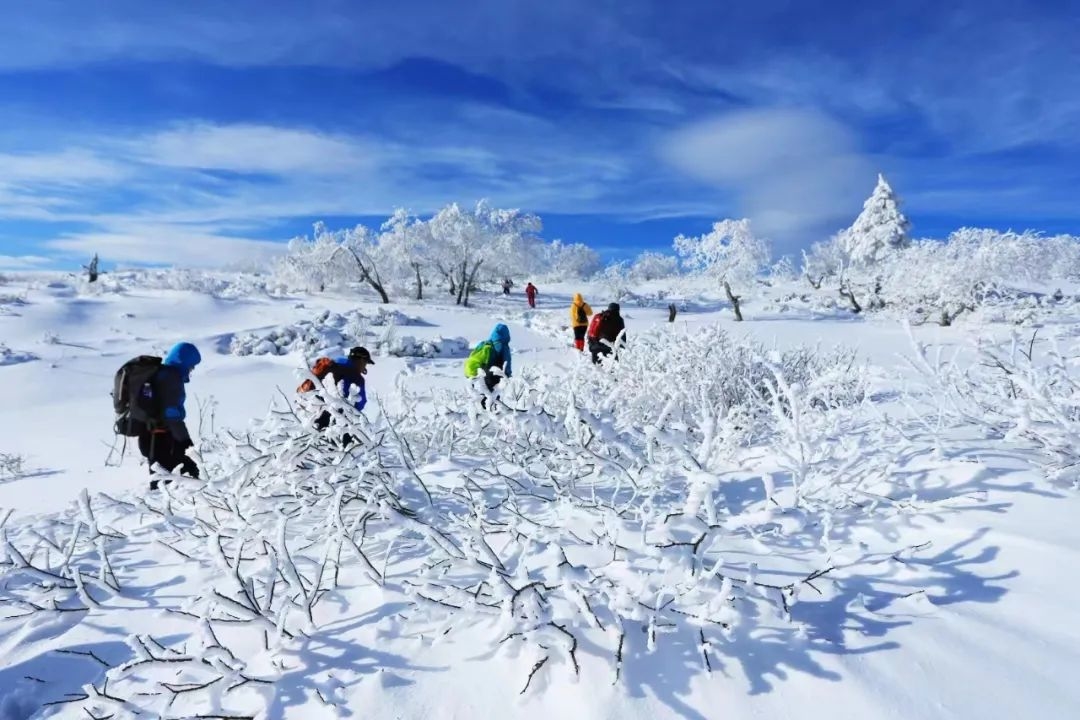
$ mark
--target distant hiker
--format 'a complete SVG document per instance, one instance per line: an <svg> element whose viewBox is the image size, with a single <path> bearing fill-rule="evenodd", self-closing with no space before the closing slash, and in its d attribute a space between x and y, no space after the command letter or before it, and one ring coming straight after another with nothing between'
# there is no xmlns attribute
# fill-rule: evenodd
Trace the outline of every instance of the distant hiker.
<svg viewBox="0 0 1080 720"><path fill-rule="evenodd" d="M117 434L138 438L140 453L147 458L150 475L154 477L156 466L171 474L179 467L181 473L197 479L199 475L199 468L193 460L186 456L186 450L194 446L185 422L185 384L189 382L191 373L202 360L197 347L190 343L182 342L174 345L164 359L153 356L140 356L124 364L116 374L113 393L114 409L118 416L115 427ZM150 479L150 490L158 489L158 479Z"/></svg>
<svg viewBox="0 0 1080 720"><path fill-rule="evenodd" d="M498 323L494 328L488 340L478 343L465 362L464 369L466 377L475 378L481 370L485 373L484 382L489 393L494 391L503 376L512 377L512 359L509 328L504 324ZM486 396L481 399L481 407L487 408ZM502 370L502 375L492 371L496 368Z"/></svg>
<svg viewBox="0 0 1080 720"><path fill-rule="evenodd" d="M358 388L358 394L353 404L356 411L362 411L367 403L365 377L368 366L375 364L370 353L365 347L358 346L350 349L348 356L331 359L323 356L317 359L312 369L312 374L321 381L328 377L332 379L344 397L348 399L354 386ZM325 430L331 423L333 416L329 408L324 410L313 423L319 431ZM316 384L308 378L296 389L300 393L309 393L317 390ZM353 437L346 432L342 437L342 444L345 448L352 443ZM322 400L317 394L315 397Z"/></svg>
<svg viewBox="0 0 1080 720"><path fill-rule="evenodd" d="M608 308L595 316L591 322L588 329L589 346L593 364L599 364L601 355L606 356L611 354L616 345L622 346L625 342L625 323L620 314L620 307L618 303L610 303Z"/></svg>
<svg viewBox="0 0 1080 720"><path fill-rule="evenodd" d="M574 346L579 351L583 351L585 347L585 343L586 331L589 325L589 317L593 315L592 308L584 301L583 297L580 293L576 293L573 297L572 304L570 308L571 327L574 335Z"/></svg>
<svg viewBox="0 0 1080 720"><path fill-rule="evenodd" d="M536 308L536 297L538 293L538 290L534 284L530 282L526 285L525 291L530 308Z"/></svg>
<svg viewBox="0 0 1080 720"><path fill-rule="evenodd" d="M513 284L509 278L505 278L502 285L503 294L509 296L511 288Z"/></svg>

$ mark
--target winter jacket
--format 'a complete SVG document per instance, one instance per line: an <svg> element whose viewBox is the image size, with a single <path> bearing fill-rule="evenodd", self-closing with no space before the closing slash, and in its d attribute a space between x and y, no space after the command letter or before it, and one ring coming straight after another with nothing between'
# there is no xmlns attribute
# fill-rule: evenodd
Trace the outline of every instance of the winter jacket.
<svg viewBox="0 0 1080 720"><path fill-rule="evenodd" d="M573 301L570 309L571 327L576 327L587 326L589 323L589 318L593 313L592 308L584 301L583 297L580 293L576 293L573 297Z"/></svg>
<svg viewBox="0 0 1080 720"><path fill-rule="evenodd" d="M366 387L365 378L358 368L345 357L334 358L333 365L327 373L333 380L335 385L339 386L344 397L348 397L354 384L359 388L357 398L354 404L355 410L362 411L366 405Z"/></svg>
<svg viewBox="0 0 1080 720"><path fill-rule="evenodd" d="M538 289L530 282L526 287L525 291L527 296L531 298L536 296Z"/></svg>
<svg viewBox="0 0 1080 720"><path fill-rule="evenodd" d="M478 344L465 363L465 373L467 377L475 377L480 370L487 372L493 367L500 367L506 377L512 377L512 358L509 329L505 324L499 323L494 328L488 340ZM489 351L485 352L486 347L490 347Z"/></svg>
<svg viewBox="0 0 1080 720"><path fill-rule="evenodd" d="M183 342L175 345L166 356L160 368L151 381L153 394L157 401L164 427L176 441L186 446L191 446L191 438L185 423L186 413L185 403L186 393L184 386L190 379L190 373L201 361L201 355L196 347L191 343Z"/></svg>

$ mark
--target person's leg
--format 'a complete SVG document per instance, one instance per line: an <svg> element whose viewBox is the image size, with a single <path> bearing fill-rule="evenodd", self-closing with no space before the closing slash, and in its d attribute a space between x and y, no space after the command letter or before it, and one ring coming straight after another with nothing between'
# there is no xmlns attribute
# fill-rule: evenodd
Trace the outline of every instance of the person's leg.
<svg viewBox="0 0 1080 720"><path fill-rule="evenodd" d="M573 328L574 336L574 342L575 348L579 351L584 351L585 347L585 342L586 326L577 326Z"/></svg>
<svg viewBox="0 0 1080 720"><path fill-rule="evenodd" d="M600 342L590 342L590 349L593 364L600 364L600 357L603 356L605 357L611 354L611 348Z"/></svg>
<svg viewBox="0 0 1080 720"><path fill-rule="evenodd" d="M186 449L176 442L174 446L176 454L175 456L176 464L174 467L179 466L179 472L194 479L200 479L200 469L194 460L186 454Z"/></svg>
<svg viewBox="0 0 1080 720"><path fill-rule="evenodd" d="M150 434L148 462L152 478L149 485L151 490L156 490L160 482L155 477L158 473L153 470L157 466L171 473L176 464L173 459L172 447L173 443L171 434L155 432ZM166 485L170 482L166 479Z"/></svg>
<svg viewBox="0 0 1080 720"><path fill-rule="evenodd" d="M485 387L489 392L494 393L502 377L493 373L489 370L486 374L484 379ZM481 397L481 407L485 409L487 408L487 396L485 395ZM494 397L498 397L497 392Z"/></svg>
<svg viewBox="0 0 1080 720"><path fill-rule="evenodd" d="M152 468L153 464L152 458L154 449L153 440L153 435L148 429L138 434L138 446L140 453L147 461L149 474L153 474Z"/></svg>

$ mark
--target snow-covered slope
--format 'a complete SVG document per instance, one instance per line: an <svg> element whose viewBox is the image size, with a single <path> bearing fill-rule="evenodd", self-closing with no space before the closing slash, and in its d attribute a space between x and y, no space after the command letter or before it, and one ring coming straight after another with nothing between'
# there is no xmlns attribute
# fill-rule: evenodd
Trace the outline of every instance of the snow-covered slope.
<svg viewBox="0 0 1080 720"><path fill-rule="evenodd" d="M1046 388L1067 399L1068 380L1005 352L1000 376L958 372L978 363L973 338L1007 338L1008 327L914 328L931 350L915 359L907 329L886 320L823 312L775 312L751 302L741 325L719 304L689 298L672 328L663 302L623 304L632 343L617 367L596 368L572 352L565 324L570 287L541 287L540 307L529 311L522 297L481 296L470 310L433 302L398 306L410 325L387 327L376 305L340 295L274 296L252 290L208 293L161 288L100 292L61 279L36 277L0 285L0 453L23 461L0 479L0 717L533 718L799 717L804 718L968 718L1071 717L1080 713L1080 612L1075 609L1080 500L1068 474L1071 410L1034 404ZM189 384L188 410L207 478L151 493L136 449L114 446L109 390L116 367L133 355L164 351L178 339L196 342L205 357ZM364 440L344 452L307 427L310 407L288 412L305 354L328 351L362 343L378 354L368 376L370 405L349 429ZM515 373L494 413L483 412L462 370L460 349L435 338L485 339L497 320L512 328ZM288 338L271 352L246 352L269 338ZM596 309L607 304L601 288L585 288ZM794 349L818 347L812 363Z"/></svg>

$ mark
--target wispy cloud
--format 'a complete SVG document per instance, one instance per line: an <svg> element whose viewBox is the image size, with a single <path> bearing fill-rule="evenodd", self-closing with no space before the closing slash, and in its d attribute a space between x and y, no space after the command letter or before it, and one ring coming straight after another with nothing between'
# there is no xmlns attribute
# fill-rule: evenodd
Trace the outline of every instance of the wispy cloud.
<svg viewBox="0 0 1080 720"><path fill-rule="evenodd" d="M132 155L151 165L164 167L226 171L238 173L261 173L286 176L295 173L313 176L335 175L372 170L377 162L376 149L359 138L340 135L331 135L305 129L286 128L267 125L198 123L184 125L139 138L128 145Z"/></svg>
<svg viewBox="0 0 1080 720"><path fill-rule="evenodd" d="M0 188L29 184L73 185L96 181L113 182L125 177L129 171L123 165L87 149L74 148L42 153L0 153Z"/></svg>
<svg viewBox="0 0 1080 720"><path fill-rule="evenodd" d="M266 260L282 252L284 246L275 242L203 232L191 227L151 222L129 222L112 225L105 230L71 234L46 242L45 247L70 255L89 257L95 253L114 262L138 264L161 264L200 268L222 267Z"/></svg>
<svg viewBox="0 0 1080 720"><path fill-rule="evenodd" d="M842 125L820 113L810 110L777 109L736 112L686 127L673 134L660 150L667 160L692 177L734 193L738 211L752 219L758 231L786 245L837 229L873 185L874 165L858 151L855 135Z"/></svg>
<svg viewBox="0 0 1080 720"><path fill-rule="evenodd" d="M52 259L48 257L37 255L4 255L0 254L0 270L15 271L22 271L46 268L51 264Z"/></svg>
<svg viewBox="0 0 1080 720"><path fill-rule="evenodd" d="M73 137L73 147L49 155L17 156L20 164L0 190L0 216L57 224L56 236L44 246L56 253L77 256L98 252L114 261L136 263L232 264L239 258L282 248L268 228L294 218L388 214L400 204L425 214L450 201L472 202L481 197L542 212L580 211L610 203L625 210L634 199L612 200L609 191L632 173L627 162L612 150L579 144L552 125L512 113L482 113L473 108L465 114L481 133L464 143L444 131L405 140L259 124L184 123L126 138L110 135ZM523 147L511 139L513 125L528 124L543 142Z"/></svg>

